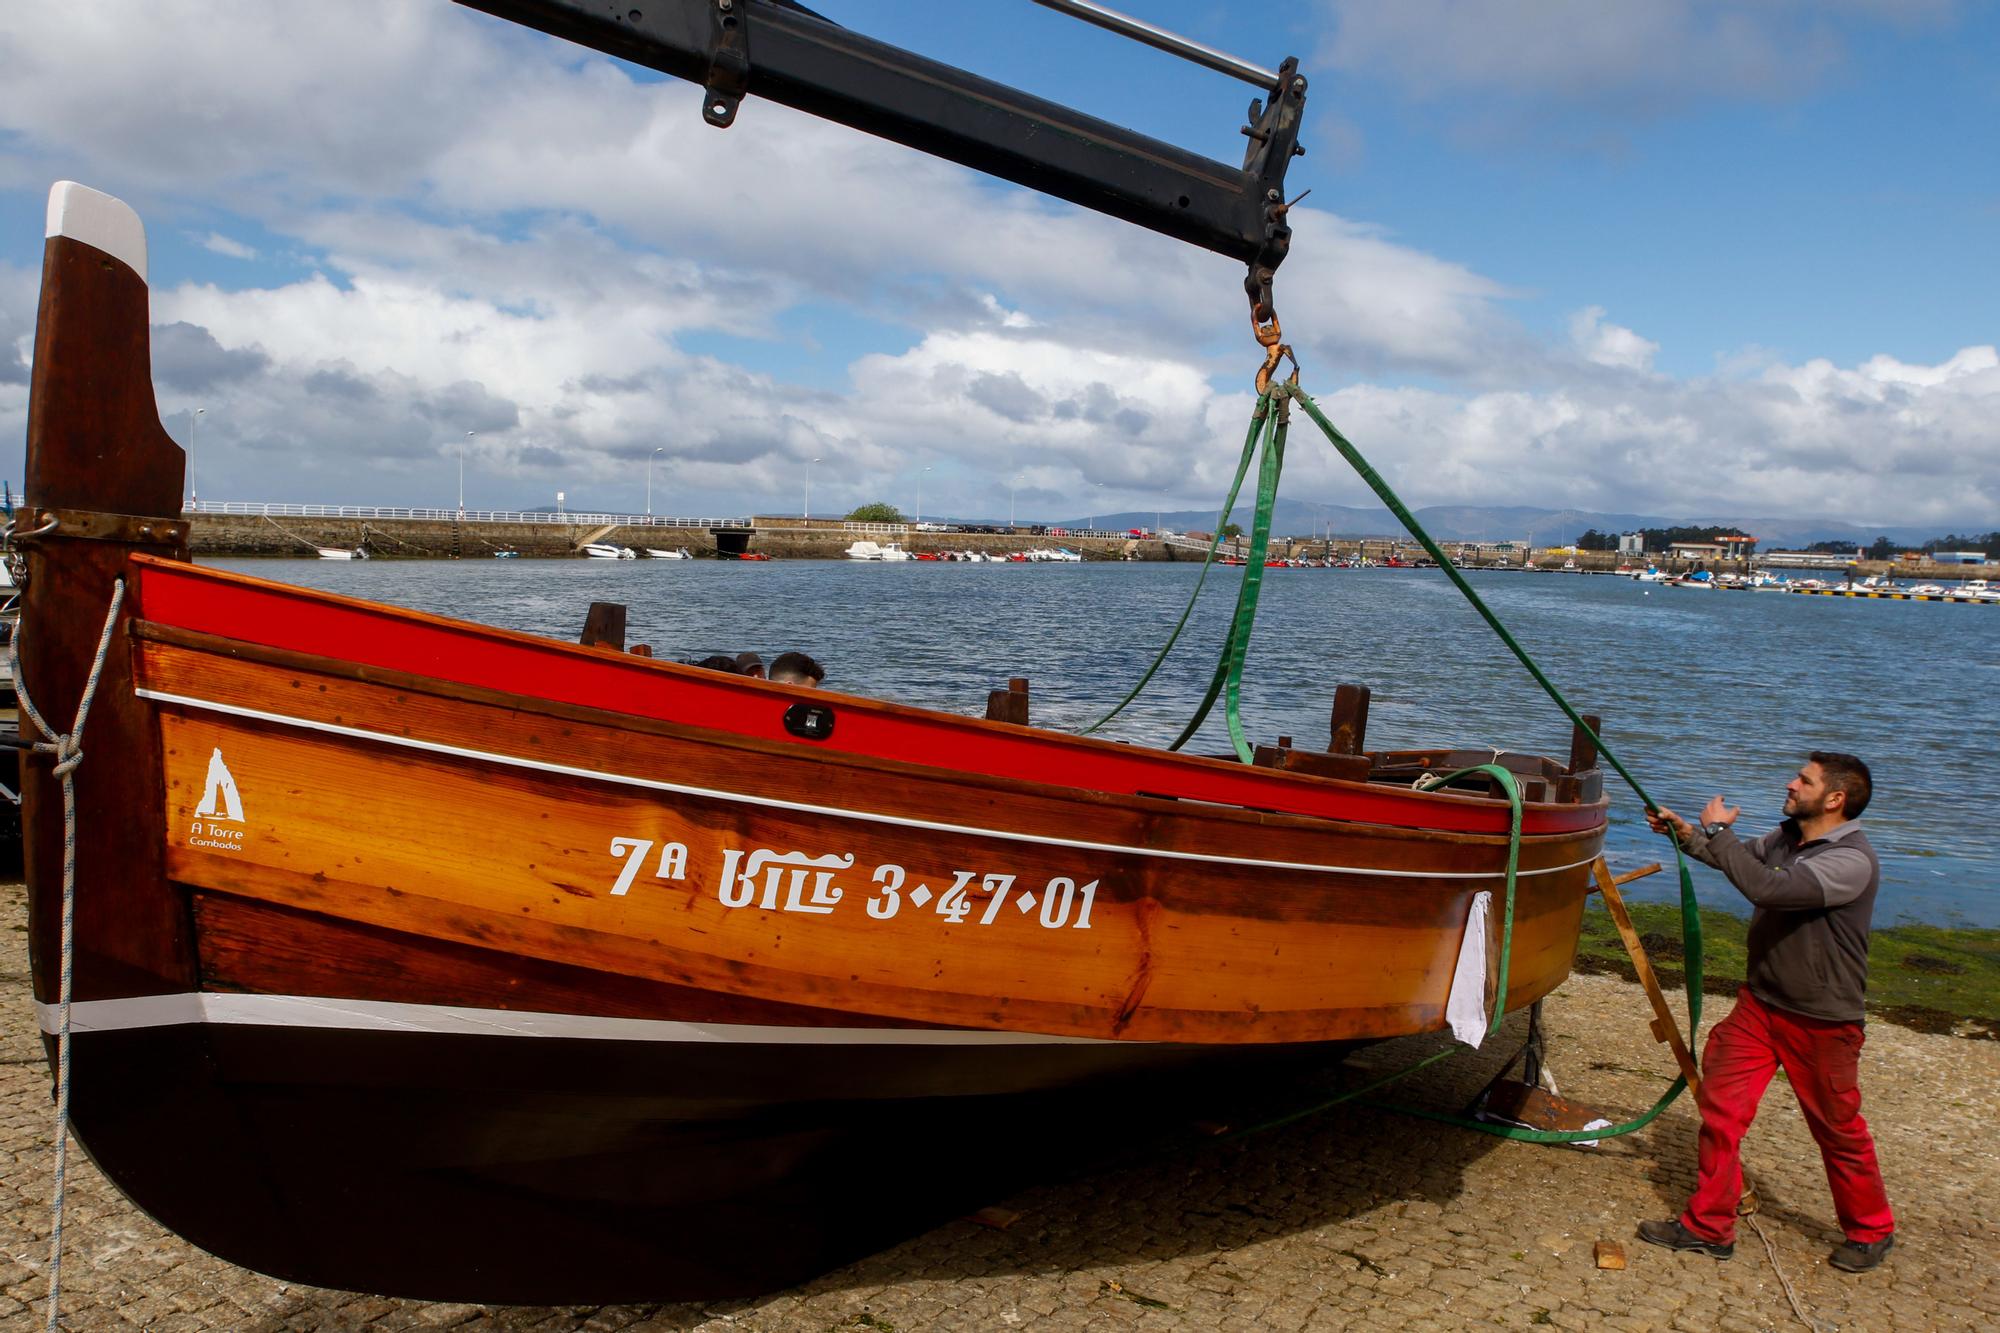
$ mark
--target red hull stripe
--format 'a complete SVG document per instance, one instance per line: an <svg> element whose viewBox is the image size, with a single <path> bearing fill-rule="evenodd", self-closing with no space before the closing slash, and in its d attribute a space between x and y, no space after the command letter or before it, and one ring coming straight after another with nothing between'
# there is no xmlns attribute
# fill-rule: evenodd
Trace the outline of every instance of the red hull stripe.
<svg viewBox="0 0 2000 1333"><path fill-rule="evenodd" d="M1487 799L1307 780L1272 770L1021 728L820 691L808 691L515 633L138 555L137 614L155 622L239 641L482 688L794 745L810 745L863 756L1111 794L1165 796L1354 822L1450 832L1505 834L1507 807ZM1597 827L1604 813L1600 805L1531 806L1523 823L1528 835L1572 833ZM804 743L783 729L783 712L801 699L824 703L838 714L832 738Z"/></svg>

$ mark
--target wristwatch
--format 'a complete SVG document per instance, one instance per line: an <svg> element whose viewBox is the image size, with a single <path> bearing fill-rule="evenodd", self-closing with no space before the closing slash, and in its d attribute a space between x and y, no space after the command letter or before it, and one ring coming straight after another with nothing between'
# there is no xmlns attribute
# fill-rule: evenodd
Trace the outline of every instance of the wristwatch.
<svg viewBox="0 0 2000 1333"><path fill-rule="evenodd" d="M1702 825L1702 830L1706 836L1713 838L1729 826L1721 821L1714 821Z"/></svg>

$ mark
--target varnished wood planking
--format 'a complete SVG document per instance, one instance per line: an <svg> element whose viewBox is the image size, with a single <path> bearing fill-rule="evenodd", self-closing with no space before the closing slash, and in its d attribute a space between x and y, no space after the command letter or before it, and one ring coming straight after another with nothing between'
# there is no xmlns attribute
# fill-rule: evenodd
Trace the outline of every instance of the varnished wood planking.
<svg viewBox="0 0 2000 1333"><path fill-rule="evenodd" d="M193 896L193 913L199 937L202 987L212 991L320 995L336 998L625 1018L798 1027L912 1026L907 1020L884 1019L642 980L369 926L340 918L199 890Z"/></svg>
<svg viewBox="0 0 2000 1333"><path fill-rule="evenodd" d="M631 976L807 1004L959 1024L1107 1036L1136 992L1144 999L1123 1035L1199 1040L1188 1024L1235 1032L1272 1028L1267 1040L1315 1039L1313 1010L1375 1007L1389 1000L1440 1004L1456 940L1435 930L1181 916L1142 898L1096 897L1090 929L1051 928L1009 903L985 926L983 894L966 920L953 925L913 897L921 884L938 894L967 865L1013 873L1038 892L1058 872L1084 880L1122 862L1103 853L1051 855L1048 849L872 826L750 816L742 808L599 789L392 752L171 715L164 718L170 828L189 826L211 752L222 748L244 797L243 851L220 853L170 839L169 870L177 880L420 934ZM724 846L854 854L856 873L837 874L844 898L828 916L723 907L717 895ZM625 897L610 894L621 863L607 851L613 835L683 842L689 850L685 882L639 878ZM889 861L908 869L897 915L877 921L861 907L872 867ZM1170 889L1191 871L1167 862L1153 874Z"/></svg>
<svg viewBox="0 0 2000 1333"><path fill-rule="evenodd" d="M1416 830L1144 797L1114 796L1062 786L1060 773L1041 784L961 772L942 751L933 765L878 759L634 718L605 709L590 709L410 677L318 659L235 644L192 648L158 638L170 629L140 625L146 686L232 706L378 733L701 787L723 786L748 797L814 802L837 787L842 807L1038 833L1240 858L1449 871L1491 870L1502 863L1506 836ZM1578 847L1601 835L1601 826L1580 833L1524 837L1523 870L1578 861ZM1218 882L1203 889L1228 910L1254 914L1281 910L1246 880L1242 890Z"/></svg>
<svg viewBox="0 0 2000 1333"><path fill-rule="evenodd" d="M1008 906L991 927L970 920L953 926L908 905L888 923L850 913L840 921L722 908L712 894L723 844L823 852L801 841L825 837L825 819L594 785L579 799L575 783L269 727L169 717L174 820L192 811L215 740L225 734L253 824L243 757L270 764L288 828L256 833L271 845L253 855L176 851L176 878L428 935L642 977L919 1020L1099 1035L1288 1040L1379 1034L1436 1024L1471 886L1301 879L1300 872L1262 872L1244 893L1217 892L1218 868L1146 859L1102 876L1091 931L1046 930ZM264 671L148 644L148 683L300 713L302 700L396 719L399 728L495 747L519 718L402 692L388 710L367 685ZM1551 878L1525 881L1511 1003L1523 1003L1556 984L1567 967L1581 891ZM911 886L958 867L983 840L847 824L859 871L885 860L907 865ZM613 834L689 843L688 886L640 877L625 899L611 897ZM1007 844L1002 865L964 865L1020 873L1022 886L1082 870L1105 855ZM465 853L510 838L513 863L489 869ZM596 728L560 722L563 747L590 749ZM985 816L1022 801L1017 793L987 793ZM1231 918L1228 905L1258 895L1260 910ZM1466 853L1492 864L1490 840L1470 840ZM1546 954L1553 973L1527 964Z"/></svg>

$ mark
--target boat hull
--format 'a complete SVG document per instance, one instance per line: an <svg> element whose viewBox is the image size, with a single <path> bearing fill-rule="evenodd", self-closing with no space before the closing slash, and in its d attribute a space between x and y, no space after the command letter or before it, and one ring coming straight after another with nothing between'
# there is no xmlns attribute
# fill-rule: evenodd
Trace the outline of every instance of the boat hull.
<svg viewBox="0 0 2000 1333"><path fill-rule="evenodd" d="M1332 1060L1354 1042L1438 1030L1456 980L1494 1011L1531 1004L1567 975L1606 815L1592 774L1564 774L1568 800L1527 805L1504 994L1498 932L1470 935L1478 895L1505 893L1509 809L1491 796L1313 777L848 697L486 628L190 566L181 511L185 463L151 400L141 231L117 201L65 185L53 197L28 420L24 677L46 717L70 719L93 687L81 765L26 764L23 803L33 987L53 1058L61 990L73 981L72 1124L112 1181L162 1222L225 1258L289 1279L410 1296L535 1302L709 1297L769 1289L849 1259L1033 1179L1094 1162L1242 1067ZM75 784L74 951L64 941L65 781Z"/></svg>
<svg viewBox="0 0 2000 1333"><path fill-rule="evenodd" d="M851 1261L1036 1182L1116 1160L1173 1116L1203 1110L1191 1097L1241 1076L1243 1056L1128 1045L1111 1054L1080 1046L873 1046L816 1041L692 1042L475 1035L224 1022L80 1033L73 1038L75 1129L107 1176L160 1223L210 1252L282 1280L424 1299L537 1304L710 1298L770 1291ZM1288 1054L1268 1047L1259 1065Z"/></svg>

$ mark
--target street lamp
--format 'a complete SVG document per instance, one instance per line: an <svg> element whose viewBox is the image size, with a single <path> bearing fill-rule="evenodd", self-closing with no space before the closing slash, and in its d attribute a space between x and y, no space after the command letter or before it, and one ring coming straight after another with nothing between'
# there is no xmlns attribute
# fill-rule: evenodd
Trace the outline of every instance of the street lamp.
<svg viewBox="0 0 2000 1333"><path fill-rule="evenodd" d="M464 441L460 443L459 454L458 518L463 521L465 512L464 497L464 460L466 445ZM469 430L465 434L465 441L469 441L475 438L476 432Z"/></svg>
<svg viewBox="0 0 2000 1333"><path fill-rule="evenodd" d="M653 514L653 509L651 496L653 460L664 452L663 448L655 448L649 456L647 464L646 503L646 516L650 519Z"/></svg>
<svg viewBox="0 0 2000 1333"><path fill-rule="evenodd" d="M921 509L923 476L933 469L925 466L921 471L917 480L917 491L915 521L920 527L921 524Z"/></svg>
<svg viewBox="0 0 2000 1333"><path fill-rule="evenodd" d="M814 457L808 460L805 471L805 479L803 519L810 520L810 497L811 467L822 459Z"/></svg>
<svg viewBox="0 0 2000 1333"><path fill-rule="evenodd" d="M197 407L192 413L190 419L190 435L188 451L189 510L198 510L198 500L194 469L195 461L196 430L199 416L205 413L205 408Z"/></svg>
<svg viewBox="0 0 2000 1333"><path fill-rule="evenodd" d="M1101 509L1103 498L1103 489L1104 483L1096 483L1096 493L1097 507ZM1094 515L1091 519L1091 527L1095 531L1095 524L1100 517L1107 517L1103 515Z"/></svg>
<svg viewBox="0 0 2000 1333"><path fill-rule="evenodd" d="M1009 528L1016 527L1015 504L1015 496L1021 476L1017 473L1010 481L1010 517Z"/></svg>

